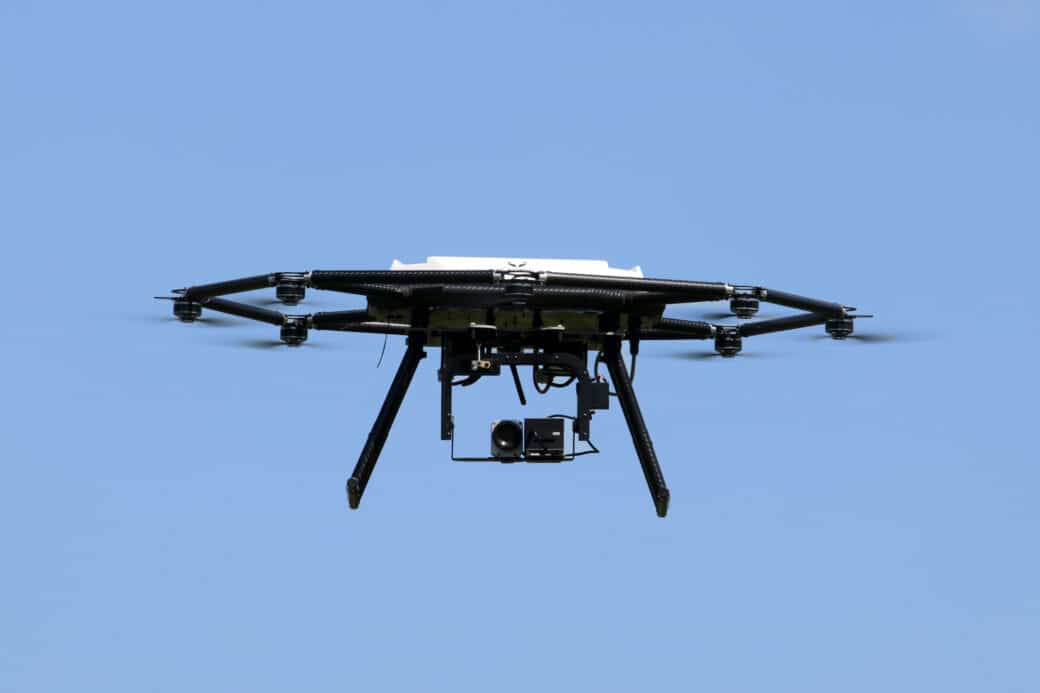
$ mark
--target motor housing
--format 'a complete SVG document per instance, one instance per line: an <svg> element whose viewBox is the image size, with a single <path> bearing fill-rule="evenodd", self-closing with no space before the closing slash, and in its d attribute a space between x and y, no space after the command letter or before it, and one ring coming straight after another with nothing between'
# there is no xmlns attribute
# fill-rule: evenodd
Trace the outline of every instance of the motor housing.
<svg viewBox="0 0 1040 693"><path fill-rule="evenodd" d="M847 317L843 318L836 318L827 320L825 324L825 330L833 339L838 340L844 339L852 334L854 330L854 319Z"/></svg>
<svg viewBox="0 0 1040 693"><path fill-rule="evenodd" d="M738 354L742 348L742 339L738 328L734 327L725 326L717 328L715 336L715 351L724 357L730 358Z"/></svg>
<svg viewBox="0 0 1040 693"><path fill-rule="evenodd" d="M748 319L753 317L759 310L759 299L751 296L736 296L730 300L730 306L731 312L741 319Z"/></svg>
<svg viewBox="0 0 1040 693"><path fill-rule="evenodd" d="M307 340L308 334L307 319L303 316L288 316L282 326L280 333L280 337L283 342L290 346L298 346Z"/></svg>
<svg viewBox="0 0 1040 693"><path fill-rule="evenodd" d="M202 305L199 303L186 298L178 298L173 301L173 313L177 319L183 322L190 323L195 321L202 315Z"/></svg>

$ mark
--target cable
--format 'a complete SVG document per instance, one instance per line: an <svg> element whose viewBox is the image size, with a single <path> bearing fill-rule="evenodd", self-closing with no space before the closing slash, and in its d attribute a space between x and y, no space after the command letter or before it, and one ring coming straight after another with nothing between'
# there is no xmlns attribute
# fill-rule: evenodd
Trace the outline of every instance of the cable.
<svg viewBox="0 0 1040 693"><path fill-rule="evenodd" d="M384 333L384 341L379 358L377 362L377 367L378 369L381 365L386 349L389 333L390 332Z"/></svg>
<svg viewBox="0 0 1040 693"><path fill-rule="evenodd" d="M598 368L599 370L599 365L603 360L603 352L601 351L597 353L596 358L594 362L594 379L598 382L600 379ZM608 391L609 396L617 397L617 393L613 391Z"/></svg>
<svg viewBox="0 0 1040 693"><path fill-rule="evenodd" d="M572 457L583 456L581 455L597 454L601 451L589 440L583 441L592 449L578 452L572 451Z"/></svg>
<svg viewBox="0 0 1040 693"><path fill-rule="evenodd" d="M547 383L543 389L540 385L537 376L538 366L532 366L532 378L535 390L539 394L548 394L551 385Z"/></svg>
<svg viewBox="0 0 1040 693"><path fill-rule="evenodd" d="M589 440L583 441L592 449L579 452L574 451L576 434L573 434L573 428L572 431L572 448L571 457L593 454L597 454L601 451ZM578 417L564 414L551 414L546 418L562 418L576 421Z"/></svg>

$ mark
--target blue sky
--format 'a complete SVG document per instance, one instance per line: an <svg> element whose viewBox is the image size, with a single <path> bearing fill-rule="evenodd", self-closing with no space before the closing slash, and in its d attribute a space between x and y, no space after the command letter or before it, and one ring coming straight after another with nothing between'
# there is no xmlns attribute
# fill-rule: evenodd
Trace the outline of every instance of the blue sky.
<svg viewBox="0 0 1040 693"><path fill-rule="evenodd" d="M0 8L0 215L11 312L2 328L4 481L0 486L0 689L24 692L72 690L628 690L663 687L720 691L1033 691L1040 685L1034 649L1040 637L1038 473L1029 436L1035 424L1035 276L1040 138L1038 7L1032 2L756 3L700 8L684 3L76 3L7 1ZM359 512L348 511L342 489L404 347L392 339L379 369L380 337L317 334L299 351L245 349L243 341L274 336L263 325L179 326L150 297L187 284L269 271L384 267L440 254L587 257L643 267L648 275L759 284L838 300L879 315L862 329L903 335L897 344L834 343L796 334L748 339L754 359L675 360L678 345L644 346L636 387L673 495L669 518L656 519L619 410L598 414L592 436L603 453L563 465L454 465L438 435L435 351L421 366ZM459 393L459 446L482 454L489 420L572 408L569 394L519 407L507 378ZM320 296L314 307L360 305L348 298Z"/></svg>

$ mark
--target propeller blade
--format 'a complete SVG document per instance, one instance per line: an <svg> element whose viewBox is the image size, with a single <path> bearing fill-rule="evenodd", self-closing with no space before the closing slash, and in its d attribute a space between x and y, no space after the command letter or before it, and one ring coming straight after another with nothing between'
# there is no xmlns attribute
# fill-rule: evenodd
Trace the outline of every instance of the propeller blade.
<svg viewBox="0 0 1040 693"><path fill-rule="evenodd" d="M277 350L278 348L295 349L299 348L316 349L314 348L322 349L327 348L327 345L308 341L298 345L291 346L280 340L274 339L253 338L224 343L227 346L237 347L260 350Z"/></svg>
<svg viewBox="0 0 1040 693"><path fill-rule="evenodd" d="M193 323L201 323L208 326L217 327L225 327L242 323L237 323L232 319L216 316L204 316L194 319ZM133 316L126 319L135 321L157 323L170 323L187 324L173 316L167 315L143 316Z"/></svg>
<svg viewBox="0 0 1040 693"><path fill-rule="evenodd" d="M267 339L249 339L247 340L240 340L229 344L232 346L237 346L254 349L265 350L269 350L281 347L288 347L285 343L279 340Z"/></svg>
<svg viewBox="0 0 1040 693"><path fill-rule="evenodd" d="M866 343L886 343L911 341L900 335L889 333L874 333L854 334L846 338Z"/></svg>
<svg viewBox="0 0 1040 693"><path fill-rule="evenodd" d="M807 338L816 341L855 341L867 344L896 343L905 343L921 341L922 337L919 335L901 332L867 332L863 333L854 333L848 336L843 340L835 340L827 334L819 334L807 335Z"/></svg>
<svg viewBox="0 0 1040 693"><path fill-rule="evenodd" d="M707 361L716 360L727 360L731 358L751 358L755 359L766 358L771 358L773 356L759 352L741 352L732 357L724 357L716 352L696 351L694 352L678 352L670 354L668 357L683 360Z"/></svg>

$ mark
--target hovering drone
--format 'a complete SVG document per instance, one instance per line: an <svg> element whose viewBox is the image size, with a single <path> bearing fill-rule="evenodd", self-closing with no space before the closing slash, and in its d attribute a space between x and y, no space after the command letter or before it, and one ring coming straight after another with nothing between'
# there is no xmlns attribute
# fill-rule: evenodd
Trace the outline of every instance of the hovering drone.
<svg viewBox="0 0 1040 693"><path fill-rule="evenodd" d="M598 451L589 439L593 412L609 408L611 396L617 399L623 413L658 516L666 517L670 495L632 385L640 342L651 340L712 340L717 354L731 359L741 351L743 338L823 324L828 335L838 341L853 335L856 317L853 307L767 288L723 283L645 278L640 268L614 269L604 261L451 257L429 257L425 263L403 264L395 260L389 270L322 270L265 274L178 289L170 297L176 319L190 323L200 319L205 309L279 326L281 342L291 347L305 343L310 329L407 336L407 348L345 489L350 507L357 509L417 366L429 347L440 347L441 439L452 441L451 458L458 461L559 462ZM491 422L490 457L457 457L454 448L453 389L509 370L521 405L527 401L518 370L519 366L531 366L535 391L541 394L575 385L576 414ZM277 300L288 307L304 301L307 288L364 296L367 309L289 314L222 297L274 286ZM662 316L668 305L728 300L731 314L744 321L755 316L762 301L803 311L786 317L727 325ZM627 341L632 369L627 368L621 350ZM615 390L598 372L603 363ZM592 373L588 367L589 351L596 353ZM575 451L579 439L588 449Z"/></svg>

